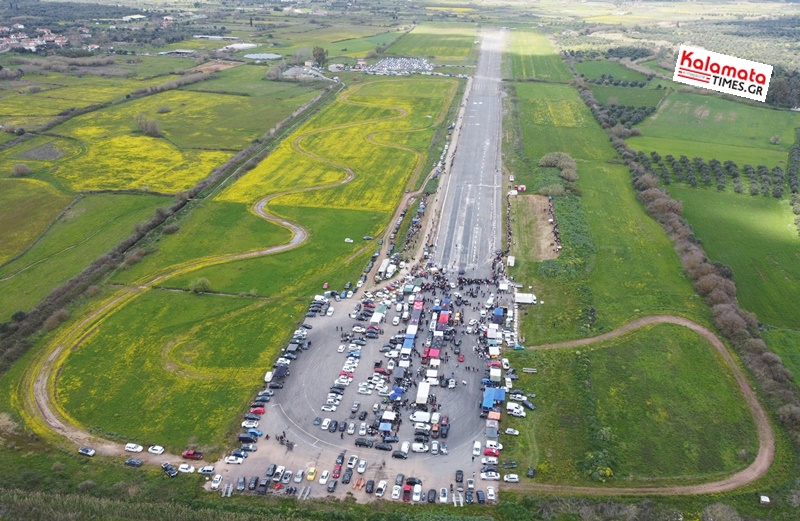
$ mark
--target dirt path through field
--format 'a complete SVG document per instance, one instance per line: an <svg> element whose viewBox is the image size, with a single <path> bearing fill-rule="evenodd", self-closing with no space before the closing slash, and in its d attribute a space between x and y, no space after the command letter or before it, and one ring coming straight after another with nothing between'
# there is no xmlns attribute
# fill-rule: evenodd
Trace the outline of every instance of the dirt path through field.
<svg viewBox="0 0 800 521"><path fill-rule="evenodd" d="M644 487L600 487L522 483L508 486L511 490L605 496L618 495L692 495L717 493L733 490L753 482L764 475L768 470L774 458L775 448L775 436L766 413L740 367L731 355L727 348L712 331L686 318L669 315L658 315L639 318L628 323L613 331L595 337L531 347L534 349L556 349L583 346L619 337L637 329L651 325L665 323L678 325L688 328L704 338L712 345L731 371L743 395L756 426L759 445L757 456L748 467L722 480L701 484L682 486Z"/></svg>

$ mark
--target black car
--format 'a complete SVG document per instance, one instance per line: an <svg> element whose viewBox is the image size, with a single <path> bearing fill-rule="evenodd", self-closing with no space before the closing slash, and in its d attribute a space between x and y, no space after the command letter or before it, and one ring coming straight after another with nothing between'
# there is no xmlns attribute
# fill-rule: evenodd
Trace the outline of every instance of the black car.
<svg viewBox="0 0 800 521"><path fill-rule="evenodd" d="M395 451L392 453L392 457L398 459L407 459L407 454L401 451Z"/></svg>
<svg viewBox="0 0 800 521"><path fill-rule="evenodd" d="M270 401L270 397L266 396L260 396L257 401L251 402L250 407L266 407L269 401Z"/></svg>
<svg viewBox="0 0 800 521"><path fill-rule="evenodd" d="M266 477L270 478L274 475L277 468L277 464L270 464L266 471L265 476Z"/></svg>
<svg viewBox="0 0 800 521"><path fill-rule="evenodd" d="M435 503L436 498L437 494L435 489L430 489L427 495L427 499L428 503Z"/></svg>
<svg viewBox="0 0 800 521"><path fill-rule="evenodd" d="M486 501L484 492L481 490L477 490L476 493L477 500L479 504L485 504Z"/></svg>
<svg viewBox="0 0 800 521"><path fill-rule="evenodd" d="M319 426L321 424L322 420L322 418L320 417L316 417L313 422L314 427L315 426Z"/></svg>
<svg viewBox="0 0 800 521"><path fill-rule="evenodd" d="M461 351L460 346L456 346L454 349L454 354L458 355L459 353L460 355Z"/></svg>
<svg viewBox="0 0 800 521"><path fill-rule="evenodd" d="M449 433L450 427L449 423L448 425L442 425L440 428L440 437L443 438L447 438Z"/></svg>
<svg viewBox="0 0 800 521"><path fill-rule="evenodd" d="M256 476L254 476L250 478L248 485L248 490L252 491L256 489L258 485L260 479Z"/></svg>
<svg viewBox="0 0 800 521"><path fill-rule="evenodd" d="M536 408L531 402L527 400L524 400L520 403L522 403L522 406L530 410L535 410Z"/></svg>
<svg viewBox="0 0 800 521"><path fill-rule="evenodd" d="M457 470L455 476L456 482L459 483L463 483L463 471L461 470Z"/></svg>
<svg viewBox="0 0 800 521"><path fill-rule="evenodd" d="M347 428L347 422L345 421L340 421L338 425L338 429L340 432L344 432Z"/></svg>
<svg viewBox="0 0 800 521"><path fill-rule="evenodd" d="M343 395L345 390L333 387L329 389L329 392L332 393L340 395Z"/></svg>
<svg viewBox="0 0 800 521"><path fill-rule="evenodd" d="M258 447L254 444L248 443L246 443L241 445L240 449L241 451L252 452L256 452Z"/></svg>
<svg viewBox="0 0 800 521"><path fill-rule="evenodd" d="M422 480L418 478L412 477L410 477L406 479L406 484L414 486L412 485L422 484Z"/></svg>
<svg viewBox="0 0 800 521"><path fill-rule="evenodd" d="M269 389L281 389L284 387L283 383L279 382L272 382L268 384Z"/></svg>
<svg viewBox="0 0 800 521"><path fill-rule="evenodd" d="M341 478L343 484L349 484L351 480L353 473L352 469L348 468L348 470L347 468Z"/></svg>
<svg viewBox="0 0 800 521"><path fill-rule="evenodd" d="M518 467L518 465L516 461L510 461L506 462L504 462L500 465L505 469L514 469Z"/></svg>
<svg viewBox="0 0 800 521"><path fill-rule="evenodd" d="M366 341L363 339L358 338L351 341L355 344L357 345L364 346L366 345Z"/></svg>
<svg viewBox="0 0 800 521"><path fill-rule="evenodd" d="M364 421L367 417L368 414L367 411L363 411L358 415L359 420Z"/></svg>
<svg viewBox="0 0 800 521"><path fill-rule="evenodd" d="M143 461L137 458L131 457L132 458L127 458L125 461L125 465L135 467L140 467L143 465Z"/></svg>
<svg viewBox="0 0 800 521"><path fill-rule="evenodd" d="M534 478L535 476L536 471L535 470L533 467L529 467L527 471L527 477L530 478Z"/></svg>
<svg viewBox="0 0 800 521"><path fill-rule="evenodd" d="M337 465L341 465L344 463L345 453L346 452L341 452L337 457L335 464Z"/></svg>
<svg viewBox="0 0 800 521"><path fill-rule="evenodd" d="M333 493L335 491L338 481L339 480L332 480L334 481L330 481L327 486L327 490L329 493Z"/></svg>
<svg viewBox="0 0 800 521"><path fill-rule="evenodd" d="M467 504L472 504L474 503L474 499L473 492L472 490L467 490L465 493L465 500Z"/></svg>
<svg viewBox="0 0 800 521"><path fill-rule="evenodd" d="M317 316L317 314L313 312L307 312L305 315L305 317L312 318Z"/></svg>
<svg viewBox="0 0 800 521"><path fill-rule="evenodd" d="M173 478L178 475L178 471L176 470L174 466L167 462L165 462L161 466L165 473L167 473L170 478Z"/></svg>
<svg viewBox="0 0 800 521"><path fill-rule="evenodd" d="M332 421L329 426L328 428L328 432L333 433L337 431L337 423L334 421Z"/></svg>
<svg viewBox="0 0 800 521"><path fill-rule="evenodd" d="M375 449L385 451L391 451L393 448L393 446L387 443L379 443L375 445Z"/></svg>
<svg viewBox="0 0 800 521"><path fill-rule="evenodd" d="M261 415L252 413L248 413L244 415L244 419L247 420L255 420L257 421L261 419Z"/></svg>
<svg viewBox="0 0 800 521"><path fill-rule="evenodd" d="M390 345L385 345L378 351L381 353L386 353L393 350L394 348L394 346Z"/></svg>
<svg viewBox="0 0 800 521"><path fill-rule="evenodd" d="M460 339L456 339L454 343L456 347L457 347L461 346L462 342L462 340Z"/></svg>
<svg viewBox="0 0 800 521"><path fill-rule="evenodd" d="M309 330L314 328L313 327L313 326L309 324L304 323L299 327L304 328Z"/></svg>
<svg viewBox="0 0 800 521"><path fill-rule="evenodd" d="M246 486L246 479L243 475L238 478L237 485L237 491L241 491L245 490Z"/></svg>
<svg viewBox="0 0 800 521"><path fill-rule="evenodd" d="M397 475L395 481L395 485L400 486L402 486L405 478L404 474L400 473L398 474Z"/></svg>
<svg viewBox="0 0 800 521"><path fill-rule="evenodd" d="M294 353L288 352L286 352L282 354L282 357L291 360L297 360L298 356Z"/></svg>
<svg viewBox="0 0 800 521"><path fill-rule="evenodd" d="M374 480L367 480L365 490L367 494L372 494L374 490L374 486L375 484Z"/></svg>

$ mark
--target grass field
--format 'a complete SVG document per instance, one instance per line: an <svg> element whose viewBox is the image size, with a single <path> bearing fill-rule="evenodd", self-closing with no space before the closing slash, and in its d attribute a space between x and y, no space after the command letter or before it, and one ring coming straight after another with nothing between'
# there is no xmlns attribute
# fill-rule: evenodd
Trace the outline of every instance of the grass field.
<svg viewBox="0 0 800 521"><path fill-rule="evenodd" d="M649 218L636 200L627 168L606 162L615 155L605 134L596 124L572 87L567 86L517 83L524 154L535 161L547 152L565 151L578 161L579 177L577 184L582 193L582 212L577 213L563 201L556 200L556 215L562 223L562 239L566 240L572 230L588 229L595 252L585 252L543 264L532 262L523 250L513 249L518 265L510 271L516 279L534 287L533 292L546 303L531 309L522 324L522 333L528 344L590 335L614 327L634 317L654 313L672 313L705 320L707 312L687 281L669 241L657 223ZM553 173L541 168L519 178L535 187L554 183ZM588 318L591 308L596 311L597 321L590 326ZM572 236L584 243L583 232ZM571 229L573 219L578 220Z"/></svg>
<svg viewBox="0 0 800 521"><path fill-rule="evenodd" d="M503 460L516 460L521 468L538 467L537 481L552 483L588 483L588 479L581 474L580 465L588 451L604 447L613 454L614 485L652 485L661 481L690 482L717 477L745 467L751 462L757 449L757 442L751 417L729 372L708 343L691 331L676 325L656 325L580 350L586 356L578 357L574 349L551 351L513 351L507 355L513 367L538 367L537 375L521 374L515 386L536 393L537 410L528 412L527 418L510 418L502 425L520 430L519 437L504 436L502 442L510 447L503 451ZM608 441L600 444L590 441L598 434L592 429L602 429ZM744 459L737 454L741 448L747 453Z"/></svg>
<svg viewBox="0 0 800 521"><path fill-rule="evenodd" d="M0 267L11 258L19 254L31 245L69 203L72 198L55 190L48 184L31 179L0 179Z"/></svg>
<svg viewBox="0 0 800 521"><path fill-rule="evenodd" d="M387 27L365 24L335 24L331 26L323 24L299 23L276 28L268 32L274 37L260 39L263 46L247 52L274 52L289 58L296 52L310 52L313 47L320 46L327 50L330 58L337 56L362 57L379 45L384 45L400 35L400 31L392 30L387 31Z"/></svg>
<svg viewBox="0 0 800 521"><path fill-rule="evenodd" d="M800 113L767 109L727 100L712 96L673 92L664 101L657 112L638 126L644 136L631 138L627 141L634 149L646 152L656 151L663 156L670 154L674 156L701 157L707 161L714 158L722 162L729 160L735 161L740 167L744 164L775 166L785 163L789 146L794 142L795 128L800 127ZM770 139L776 135L780 137L780 145L771 144Z"/></svg>
<svg viewBox="0 0 800 521"><path fill-rule="evenodd" d="M477 57L477 47L475 43L477 36L475 24L420 24L390 47L385 53L389 54L427 58L437 64L456 64L461 65L474 63Z"/></svg>
<svg viewBox="0 0 800 521"><path fill-rule="evenodd" d="M578 73L584 75L588 78L595 79L601 78L602 75L611 76L616 80L641 81L647 80L645 76L637 72L633 71L614 61L600 60L592 60L575 63L575 68Z"/></svg>
<svg viewBox="0 0 800 521"><path fill-rule="evenodd" d="M61 217L38 242L23 255L0 268L0 320L4 320L17 310L28 310L36 304L54 287L66 281L131 233L134 224L149 219L157 207L169 205L172 199L146 195L127 195L99 194L86 196Z"/></svg>
<svg viewBox="0 0 800 521"><path fill-rule="evenodd" d="M685 216L703 242L704 249L712 260L721 262L733 269L739 300L744 308L757 314L759 320L774 326L798 328L796 317L800 316L800 241L793 223L794 216L787 202L769 198L679 186L669 186L670 195L683 202Z"/></svg>
<svg viewBox="0 0 800 521"><path fill-rule="evenodd" d="M650 88L603 86L588 84L598 102L602 104L632 105L637 107L644 106L656 106L667 93L666 89L654 89Z"/></svg>
<svg viewBox="0 0 800 521"><path fill-rule="evenodd" d="M566 83L572 80L572 75L557 52L550 43L546 36L542 32L520 29L516 29L510 32L510 53L512 75L514 79L535 79L543 81L560 82Z"/></svg>

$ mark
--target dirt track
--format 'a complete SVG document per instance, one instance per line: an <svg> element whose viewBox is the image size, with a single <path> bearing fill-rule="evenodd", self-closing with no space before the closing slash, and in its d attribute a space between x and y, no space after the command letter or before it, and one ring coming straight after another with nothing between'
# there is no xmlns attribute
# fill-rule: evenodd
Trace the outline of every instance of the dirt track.
<svg viewBox="0 0 800 521"><path fill-rule="evenodd" d="M689 495L708 494L729 491L751 483L765 474L773 461L775 448L775 436L766 413L749 384L744 374L726 347L713 332L698 324L685 318L671 315L658 315L640 318L628 323L613 331L595 337L533 347L532 349L555 349L582 346L618 337L632 331L650 325L664 323L675 324L689 328L710 342L728 366L743 394L756 426L759 443L759 449L755 460L746 468L722 480L697 485L652 487L597 487L522 483L509 486L511 490L606 496L617 495Z"/></svg>

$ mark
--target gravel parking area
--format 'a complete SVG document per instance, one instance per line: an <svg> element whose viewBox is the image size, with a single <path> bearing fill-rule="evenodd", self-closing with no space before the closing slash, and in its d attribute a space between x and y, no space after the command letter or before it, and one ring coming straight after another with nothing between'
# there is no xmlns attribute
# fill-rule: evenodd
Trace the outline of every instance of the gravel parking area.
<svg viewBox="0 0 800 521"><path fill-rule="evenodd" d="M373 375L374 362L380 361L385 369L388 360L380 350L393 335L405 333L405 323L392 327L392 318L400 315L393 306L387 313L382 332L376 339L368 339L362 348L360 362L336 412L322 412L320 408L346 360L347 352L338 352L343 332L351 332L354 325L366 326L367 322L359 322L348 316L360 300L356 297L330 303L335 310L332 316L306 318L305 323L312 327L306 332L312 346L307 350L298 350L298 359L291 362L289 376L282 381L284 388L276 390L258 426L270 439L260 438L257 451L250 453L241 465L217 463L217 472L222 474L226 483L236 483L238 476L263 477L270 464L282 465L293 472L316 467L319 475L324 470L332 471L337 457L341 452L368 460L365 474L354 473L350 485L339 483L333 495L342 498L350 492L360 501L374 500L376 496L351 488L359 476L376 483L385 478L389 483L384 499L390 500L391 488L398 473L422 479L424 491L455 485L455 470L463 470L465 480L475 476L477 489L493 486L498 489L500 483L480 481L480 457L472 458L472 446L475 441L484 442L485 419L480 417L482 392L481 379L485 377L486 361L480 358L476 334L466 334L466 325L471 319L481 320L479 308L496 286L463 286L457 289L470 302L453 308L463 316L462 325L456 325L453 340L443 344L439 373L455 379L457 384L454 390L431 385L431 396L435 395L440 414L448 416L451 427L447 438L437 440L446 444L449 454L409 453L407 460L392 458L392 452L354 446L361 422L351 410L354 401L360 402L359 413L367 410L367 426L375 419L374 404L385 406L383 396L357 394L358 384ZM409 407L400 407L399 442L391 444L396 451L404 441L413 442L414 430L410 416L417 389L413 383L403 397L409 400ZM416 375L421 365L421 354L429 328L428 322L420 324L410 371L417 383L422 379ZM355 424L355 433L328 432L313 424L316 417ZM300 483L289 483L308 497L328 497L326 486L319 484L319 478L310 483L305 477ZM425 300L424 318L430 320L433 300L458 291L449 287L440 288L419 293ZM458 340L465 361L459 362L455 351ZM499 296L498 304L509 304L508 297ZM380 442L381 436L362 436ZM280 437L291 443L291 447L278 441ZM272 488L269 493L286 493ZM429 275L424 281L430 284L433 280ZM466 296L471 290L477 298Z"/></svg>

